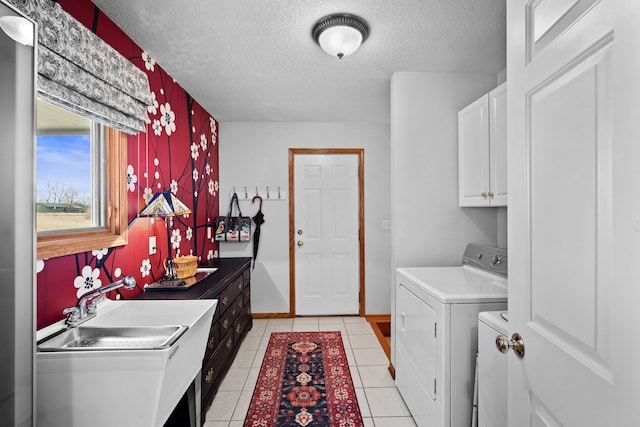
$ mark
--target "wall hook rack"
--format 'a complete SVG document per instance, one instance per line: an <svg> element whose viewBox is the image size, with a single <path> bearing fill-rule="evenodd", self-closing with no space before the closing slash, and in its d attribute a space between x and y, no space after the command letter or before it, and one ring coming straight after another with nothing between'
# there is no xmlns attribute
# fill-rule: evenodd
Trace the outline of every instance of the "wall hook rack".
<svg viewBox="0 0 640 427"><path fill-rule="evenodd" d="M239 201L251 201L258 196L264 201L283 201L287 200L286 191L283 191L282 186L247 186L244 185L240 186L232 186L233 191L228 194L230 199L235 192L238 196ZM241 188L240 192L236 191ZM277 191L273 190L277 187Z"/></svg>

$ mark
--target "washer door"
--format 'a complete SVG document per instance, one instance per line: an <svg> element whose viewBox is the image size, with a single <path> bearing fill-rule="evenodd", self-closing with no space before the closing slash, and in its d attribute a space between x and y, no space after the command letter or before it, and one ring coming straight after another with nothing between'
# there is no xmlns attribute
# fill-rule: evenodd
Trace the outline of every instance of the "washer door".
<svg viewBox="0 0 640 427"><path fill-rule="evenodd" d="M397 316L398 348L397 384L406 400L408 395L413 397L423 396L435 401L436 397L437 342L435 334L436 314L433 308L419 298L404 286L399 285L397 295Z"/></svg>

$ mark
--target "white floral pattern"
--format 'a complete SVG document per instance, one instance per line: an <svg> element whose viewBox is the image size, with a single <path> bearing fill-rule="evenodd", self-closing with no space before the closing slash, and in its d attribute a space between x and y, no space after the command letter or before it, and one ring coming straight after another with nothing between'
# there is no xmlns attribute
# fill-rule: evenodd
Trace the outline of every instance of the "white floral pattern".
<svg viewBox="0 0 640 427"><path fill-rule="evenodd" d="M191 144L191 155L192 159L197 160L199 156L199 150L198 146L195 142Z"/></svg>
<svg viewBox="0 0 640 427"><path fill-rule="evenodd" d="M160 120L162 125L165 129L166 134L169 136L176 131L175 114L171 109L170 105L168 102L160 106L161 118Z"/></svg>
<svg viewBox="0 0 640 427"><path fill-rule="evenodd" d="M145 187L143 194L143 199L147 205L152 198L153 196L153 190L149 187Z"/></svg>
<svg viewBox="0 0 640 427"><path fill-rule="evenodd" d="M134 168L132 165L128 165L127 170L127 183L128 189L130 192L134 192L136 188L136 184L138 180L137 176L135 174Z"/></svg>
<svg viewBox="0 0 640 427"><path fill-rule="evenodd" d="M147 106L147 110L149 113L154 115L157 114L157 110L159 106L158 102L156 98L155 92L151 91L151 105Z"/></svg>
<svg viewBox="0 0 640 427"><path fill-rule="evenodd" d="M149 276L151 272L151 264L150 259L143 259L142 262L140 269L143 278Z"/></svg>
<svg viewBox="0 0 640 427"><path fill-rule="evenodd" d="M156 119L153 120L152 128L156 136L160 136L162 132L162 125L160 120Z"/></svg>
<svg viewBox="0 0 640 427"><path fill-rule="evenodd" d="M209 180L208 185L208 191L211 196L215 196L216 191L215 188L215 184L213 180Z"/></svg>
<svg viewBox="0 0 640 427"><path fill-rule="evenodd" d="M100 249L92 250L92 254L97 260L101 260L104 256L108 254L108 248L104 248Z"/></svg>
<svg viewBox="0 0 640 427"><path fill-rule="evenodd" d="M153 58L144 51L143 51L141 55L146 69L152 72L155 70L155 66L156 62Z"/></svg>
<svg viewBox="0 0 640 427"><path fill-rule="evenodd" d="M102 284L101 280L99 279L100 271L99 269L93 269L89 264L83 267L81 272L82 276L77 276L74 281L74 286L78 289L76 295L79 299L83 295L92 290L99 288Z"/></svg>
<svg viewBox="0 0 640 427"><path fill-rule="evenodd" d="M179 249L182 238L181 234L179 229L175 229L173 230L172 231L171 240L173 250L174 249Z"/></svg>

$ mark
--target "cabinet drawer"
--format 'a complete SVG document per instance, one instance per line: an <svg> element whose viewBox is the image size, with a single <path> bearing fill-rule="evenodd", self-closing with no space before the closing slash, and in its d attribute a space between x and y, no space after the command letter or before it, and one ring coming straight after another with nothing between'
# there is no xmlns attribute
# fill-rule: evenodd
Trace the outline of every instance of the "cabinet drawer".
<svg viewBox="0 0 640 427"><path fill-rule="evenodd" d="M211 390L213 386L219 382L218 379L222 373L222 370L228 358L234 347L234 336L231 330L222 338L222 343L211 357L207 361L202 371L202 385L201 389L202 396L207 396Z"/></svg>
<svg viewBox="0 0 640 427"><path fill-rule="evenodd" d="M249 307L246 307L240 314L236 320L234 327L234 335L237 343L240 338L245 332L249 328L251 319Z"/></svg>
<svg viewBox="0 0 640 427"><path fill-rule="evenodd" d="M241 276L235 280L223 291L221 293L218 298L218 305L220 308L220 316L222 317L229 307L233 304L235 299L241 292L243 288L243 277Z"/></svg>
<svg viewBox="0 0 640 427"><path fill-rule="evenodd" d="M225 335L228 330L232 329L237 317L241 312L244 307L243 296L238 296L233 302L228 310L224 313L219 322L220 332L221 335Z"/></svg>
<svg viewBox="0 0 640 427"><path fill-rule="evenodd" d="M211 327L209 335L207 342L207 347L206 345L204 360L208 358L218 346L220 342L220 330L218 322L214 322Z"/></svg>

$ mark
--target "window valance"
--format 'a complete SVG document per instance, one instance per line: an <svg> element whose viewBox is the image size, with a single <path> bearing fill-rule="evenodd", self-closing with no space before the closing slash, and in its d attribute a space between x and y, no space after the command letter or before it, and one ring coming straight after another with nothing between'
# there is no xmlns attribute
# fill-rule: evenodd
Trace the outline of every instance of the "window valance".
<svg viewBox="0 0 640 427"><path fill-rule="evenodd" d="M39 97L49 102L131 135L145 130L148 121L147 108L152 102L147 75L65 11L56 3L50 0L7 0L13 5L38 23L38 72L37 85Z"/></svg>

